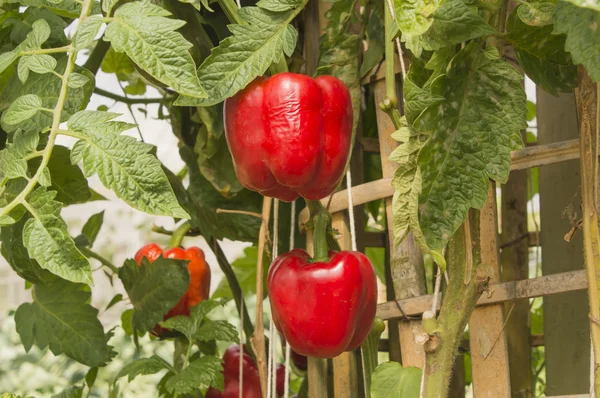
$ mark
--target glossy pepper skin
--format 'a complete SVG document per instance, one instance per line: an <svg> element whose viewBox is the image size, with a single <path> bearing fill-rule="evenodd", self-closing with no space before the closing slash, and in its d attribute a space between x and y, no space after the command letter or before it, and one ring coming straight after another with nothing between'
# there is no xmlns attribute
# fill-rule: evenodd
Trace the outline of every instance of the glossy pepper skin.
<svg viewBox="0 0 600 398"><path fill-rule="evenodd" d="M321 76L314 79L309 76L285 72L268 78L260 77L234 96L225 101L224 116L226 137L233 159L237 177L246 188L285 201L292 201L300 195L307 199L317 200L331 194L342 179L351 146L353 118L352 104L350 94L344 83L332 76Z"/></svg>
<svg viewBox="0 0 600 398"><path fill-rule="evenodd" d="M212 387L207 390L205 398L239 398L239 368L240 352L239 345L232 345L226 351L223 357L224 391L222 392ZM242 385L244 398L262 398L260 380L258 370L254 361L248 352L244 348L243 359L243 375L242 373L243 383ZM276 370L276 388L277 396L280 397L284 395L284 385L285 369L283 365L279 364Z"/></svg>
<svg viewBox="0 0 600 398"><path fill-rule="evenodd" d="M183 315L189 316L190 312L190 308L209 298L211 276L211 272L209 267L205 260L204 252L197 247L192 247L187 249L179 248L173 248L168 250L163 253L162 249L155 243L151 243L141 248L134 257L135 261L140 265L145 256L151 263L162 255L166 258L170 258L184 260L189 260L188 264L188 268L190 275L190 282L187 290L180 300L164 317L165 320L175 316ZM159 326L153 328L153 333L157 335L163 334L165 330Z"/></svg>
<svg viewBox="0 0 600 398"><path fill-rule="evenodd" d="M372 264L366 256L358 252L347 251L329 252L330 261L324 262L312 262L306 250L296 249L278 257L269 270L267 284L275 324L278 330L283 334L293 350L302 355L314 357L331 358L359 347L369 334L376 313L377 291L376 279Z"/></svg>

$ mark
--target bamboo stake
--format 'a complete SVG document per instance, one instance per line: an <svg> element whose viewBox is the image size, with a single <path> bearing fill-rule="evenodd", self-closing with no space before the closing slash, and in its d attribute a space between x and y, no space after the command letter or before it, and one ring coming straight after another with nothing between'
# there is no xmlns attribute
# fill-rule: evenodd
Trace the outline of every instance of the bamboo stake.
<svg viewBox="0 0 600 398"><path fill-rule="evenodd" d="M266 398L267 386L267 365L264 330L263 313L263 298L264 294L263 277L263 259L267 233L271 210L272 198L264 196L262 208L262 220L259 232L258 249L258 256L256 270L257 275L256 282L256 295L257 299L256 306L255 329L251 339L251 343L256 356L256 363L258 368L263 398Z"/></svg>
<svg viewBox="0 0 600 398"><path fill-rule="evenodd" d="M576 92L576 99L579 122L580 146L581 159L582 197L583 216L584 252L588 283L588 291L590 303L590 322L593 348L596 354L594 360L594 388L596 395L600 395L600 354L600 324L600 233L598 225L598 142L600 135L599 111L600 104L598 92L598 85L594 84L583 67L579 66L578 70L579 86Z"/></svg>

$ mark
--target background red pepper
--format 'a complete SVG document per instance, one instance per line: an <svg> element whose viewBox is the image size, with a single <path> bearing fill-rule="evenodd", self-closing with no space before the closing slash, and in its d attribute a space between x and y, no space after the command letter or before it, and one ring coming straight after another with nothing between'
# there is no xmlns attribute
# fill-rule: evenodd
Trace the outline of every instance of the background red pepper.
<svg viewBox="0 0 600 398"><path fill-rule="evenodd" d="M212 387L207 390L206 398L239 398L239 368L240 352L239 345L232 345L226 351L223 357L224 391L222 392ZM243 372L242 376L243 380L243 398L262 398L262 394L258 370L253 359L244 348L243 359ZM276 391L278 398L284 395L284 385L285 369L283 365L279 364L276 370Z"/></svg>
<svg viewBox="0 0 600 398"><path fill-rule="evenodd" d="M351 146L353 115L351 97L344 83L332 76L321 76L314 79L305 75L290 73L279 73L270 78L258 78L244 89L225 101L224 113L226 137L232 155L237 176L241 183L250 190L286 201L292 201L300 195L308 199L318 200L332 193L340 182L348 159Z"/></svg>
<svg viewBox="0 0 600 398"><path fill-rule="evenodd" d="M283 334L293 350L302 355L316 357L331 358L360 346L370 332L376 311L377 293L376 279L372 264L366 256L361 253L352 251L330 252L330 260L326 262L312 262L307 252L301 249L296 249L278 257L269 270L267 284L275 326Z"/></svg>
<svg viewBox="0 0 600 398"><path fill-rule="evenodd" d="M196 305L202 301L209 298L210 289L211 273L210 268L205 260L204 252L197 247L192 247L187 249L179 248L172 248L163 253L162 249L156 243L152 243L140 248L133 259L140 265L145 256L151 263L162 255L166 258L170 258L184 260L189 260L188 264L188 268L190 275L190 282L187 290L180 300L164 317L165 320L175 316L184 315L190 316L190 308ZM162 335L166 330L158 326L153 329L154 335Z"/></svg>

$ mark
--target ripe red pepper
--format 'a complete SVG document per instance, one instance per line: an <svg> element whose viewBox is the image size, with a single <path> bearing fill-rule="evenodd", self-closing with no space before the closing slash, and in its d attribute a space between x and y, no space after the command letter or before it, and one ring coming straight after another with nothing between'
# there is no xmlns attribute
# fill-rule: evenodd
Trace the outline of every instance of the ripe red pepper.
<svg viewBox="0 0 600 398"><path fill-rule="evenodd" d="M226 351L223 357L224 391L222 392L212 387L207 390L206 398L239 398L239 370L240 352L239 345L232 345ZM242 386L244 398L262 398L262 394L258 369L253 359L244 347L243 360L243 365ZM280 397L284 395L284 385L285 369L283 365L279 364L276 371L276 388L277 396Z"/></svg>
<svg viewBox="0 0 600 398"><path fill-rule="evenodd" d="M269 78L260 77L234 96L225 101L224 114L226 137L233 159L237 177L246 188L285 201L292 201L300 195L308 199L317 200L330 195L341 181L351 148L353 113L350 94L344 83L332 76L321 76L314 79L305 75L290 73L281 73Z"/></svg>
<svg viewBox="0 0 600 398"><path fill-rule="evenodd" d="M351 251L329 252L330 260L312 262L307 252L301 249L295 249L278 257L269 269L267 285L276 327L283 334L293 350L302 355L314 357L331 358L359 347L369 334L376 313L377 291L376 279L373 267L368 258L361 253Z"/></svg>
<svg viewBox="0 0 600 398"><path fill-rule="evenodd" d="M173 248L168 250L163 253L162 249L155 243L151 243L141 248L136 254L134 258L137 263L141 265L142 260L145 256L151 263L162 255L166 258L170 258L184 260L189 260L188 264L188 268L190 275L190 282L187 290L178 303L164 316L164 320L181 315L189 316L190 312L190 308L209 298L211 276L211 272L209 267L205 260L204 252L197 247L191 247L186 250L182 248ZM160 336L166 331L158 325L153 330L153 334Z"/></svg>

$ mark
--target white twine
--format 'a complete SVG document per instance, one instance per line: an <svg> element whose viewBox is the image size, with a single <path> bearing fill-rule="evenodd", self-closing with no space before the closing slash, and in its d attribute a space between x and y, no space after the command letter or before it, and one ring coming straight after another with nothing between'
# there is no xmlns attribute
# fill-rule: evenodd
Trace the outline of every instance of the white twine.
<svg viewBox="0 0 600 398"><path fill-rule="evenodd" d="M271 305L271 312L269 330L269 338L270 342L269 349L268 375L267 388L267 398L276 397L276 342L275 344L276 336L273 316L272 303ZM273 237L272 260L274 261L278 255L278 224L279 204L279 200L275 198L274 203L273 232Z"/></svg>
<svg viewBox="0 0 600 398"><path fill-rule="evenodd" d="M350 227L351 240L352 250L357 251L356 235L353 202L352 192L351 173L349 169L346 174L346 179L348 202L348 207Z"/></svg>
<svg viewBox="0 0 600 398"><path fill-rule="evenodd" d="M243 303L244 297L243 292L241 289L242 295L241 293L240 306L240 314L239 337L240 342L239 347L240 352L239 361L239 398L243 398L243 354L244 352L243 347L244 343L243 328L244 318Z"/></svg>
<svg viewBox="0 0 600 398"><path fill-rule="evenodd" d="M403 53L400 41L400 38L396 38L395 42L398 50L399 57L401 68L403 79L403 80L406 79L406 69L403 57ZM394 5L393 7L391 0L387 0L387 2L391 17L394 22L396 18L395 15Z"/></svg>
<svg viewBox="0 0 600 398"><path fill-rule="evenodd" d="M289 382L290 364L291 348L287 341L284 341L285 349L285 363L284 396L285 398L289 398ZM290 237L289 241L290 245L290 251L294 249L295 231L295 221L296 201L291 202L291 220Z"/></svg>

